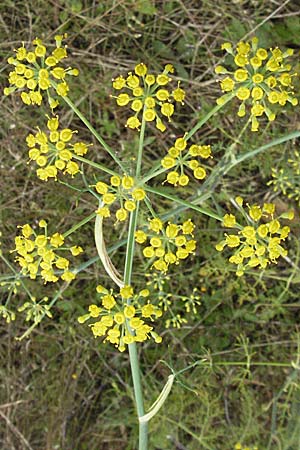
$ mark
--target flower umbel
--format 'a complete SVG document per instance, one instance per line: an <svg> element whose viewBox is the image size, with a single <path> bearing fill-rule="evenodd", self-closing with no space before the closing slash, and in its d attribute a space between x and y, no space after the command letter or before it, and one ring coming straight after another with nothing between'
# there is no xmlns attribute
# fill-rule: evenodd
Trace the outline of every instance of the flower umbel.
<svg viewBox="0 0 300 450"><path fill-rule="evenodd" d="M105 337L104 342L109 342L115 345L120 351L124 351L127 345L136 342L142 342L152 337L156 343L160 343L163 339L153 331L153 327L147 324L144 319L147 319L153 322L155 318L161 317L162 311L157 307L151 303L149 297L150 293L148 289L144 289L135 295L132 286L125 286L121 288L119 293L114 293L112 289L109 291L101 286L97 286L97 292L100 294L101 306L95 304L89 305L89 313L77 318L81 324L90 319L100 318L101 319L89 325L95 337Z"/></svg>
<svg viewBox="0 0 300 450"><path fill-rule="evenodd" d="M242 276L247 268L259 267L265 269L269 263L277 263L277 259L281 256L287 256L287 251L281 244L288 236L291 229L287 226L282 226L279 219L285 219L292 220L294 216L293 211L281 214L278 218L274 218L275 210L275 205L271 203L265 203L262 208L257 205L248 206L247 216L249 217L249 224L243 227L235 234L225 234L226 238L216 245L217 251L222 251L226 247L237 249L233 255L229 258L229 262L237 265L236 275ZM223 226L230 228L238 228L236 221L236 217L232 214L226 214L223 219ZM242 209L242 200L239 196L236 200ZM263 222L259 224L262 218Z"/></svg>
<svg viewBox="0 0 300 450"><path fill-rule="evenodd" d="M273 167L271 172L272 178L267 184L273 187L274 192L281 192L284 196L297 202L300 207L300 184L299 180L300 170L300 155L299 150L293 149L289 158L285 157L281 163L279 167Z"/></svg>
<svg viewBox="0 0 300 450"><path fill-rule="evenodd" d="M169 222L164 226L163 222L157 218L149 220L148 231L147 233L141 230L136 231L135 236L136 243L142 244L146 243L150 244L143 249L143 256L153 261L152 267L159 271L166 273L170 265L175 264L179 264L180 260L186 259L189 255L194 253L196 248L196 241L191 238L195 227L193 223L190 219L179 225Z"/></svg>
<svg viewBox="0 0 300 450"><path fill-rule="evenodd" d="M21 272L25 275L29 274L31 279L36 279L37 275L41 276L45 283L58 281L59 277L63 280L69 282L75 278L75 273L69 270L70 261L66 258L59 255L57 252L69 252L75 257L83 251L81 247L77 246L69 247L64 247L64 236L57 232L49 236L47 234L47 223L42 219L39 223L39 227L44 232L37 234L35 230L28 224L21 226L22 234L15 237L15 249L11 251L17 253L16 260L21 267Z"/></svg>
<svg viewBox="0 0 300 450"><path fill-rule="evenodd" d="M126 220L129 212L135 211L137 202L142 200L146 197L146 193L143 188L136 184L136 182L134 178L128 175L124 175L123 177L113 176L110 179L110 184L100 181L96 183L95 188L97 193L101 195L101 199L103 206L97 209L96 213L100 215L104 218L110 217L111 213L110 208L118 202L118 208L115 213L115 216L118 223Z"/></svg>
<svg viewBox="0 0 300 450"><path fill-rule="evenodd" d="M8 95L16 91L21 92L21 98L24 103L28 105L41 105L44 95L46 95L50 106L53 110L59 103L58 96L65 97L70 89L65 79L69 75L77 76L79 71L70 67L65 69L60 66L62 60L67 57L67 53L66 46L62 46L63 36L55 36L56 47L52 52L47 55L47 50L41 39L36 38L33 42L34 49L28 51L23 45L15 50L15 57L8 57L8 63L14 66L14 70L9 73L9 81L10 87L4 88L4 94ZM52 89L56 98L53 98L50 93Z"/></svg>
<svg viewBox="0 0 300 450"><path fill-rule="evenodd" d="M51 307L47 303L49 299L47 298L49 297L44 297L39 301L37 301L35 297L31 297L31 301L29 301L25 302L22 306L18 308L18 312L22 312L25 311L26 313L26 321L32 321L36 324L40 323L44 316L51 318L53 317L51 311L50 312Z"/></svg>
<svg viewBox="0 0 300 450"><path fill-rule="evenodd" d="M116 96L116 102L118 106L125 106L129 105L134 114L128 118L126 126L133 129L139 129L141 123L140 119L142 115L146 122L150 122L155 121L157 127L160 131L164 132L166 127L162 120L162 117L167 118L169 123L174 112L174 106L173 101L183 104L185 96L185 91L179 87L179 82L176 89L168 90L167 86L172 80L168 73L174 73L174 67L170 64L166 65L162 73L155 75L149 73L147 67L143 62L135 66L134 73L130 72L126 78L121 75L113 80L113 88L123 92Z"/></svg>
<svg viewBox="0 0 300 450"><path fill-rule="evenodd" d="M198 158L208 159L211 155L211 149L210 145L192 145L187 149L187 142L184 137L177 138L174 144L168 151L168 155L162 159L161 164L165 169L172 169L167 175L166 182L175 186L185 186L189 183L190 179L189 175L186 172L187 169L192 172L195 179L202 180L206 177L206 169L199 163Z"/></svg>
<svg viewBox="0 0 300 450"><path fill-rule="evenodd" d="M233 59L233 63L236 67L236 71L231 71L222 66L218 66L214 69L216 73L225 76L220 81L221 90L226 93L216 101L218 104L222 104L233 95L241 102L237 113L239 117L244 117L250 111L251 131L257 131L259 127L259 118L265 115L269 121L275 120L277 111L288 102L294 106L298 105L298 101L294 96L292 80L298 74L292 71L292 66L284 61L293 54L293 50L289 49L284 52L277 47L267 50L258 46L258 38L253 38L251 42L238 42L235 52L229 42L222 45L222 49L226 51Z"/></svg>
<svg viewBox="0 0 300 450"><path fill-rule="evenodd" d="M73 161L74 156L82 156L86 154L89 146L83 142L71 143L73 136L78 131L73 131L68 128L59 129L59 116L49 118L47 125L48 131L46 132L39 130L34 134L29 134L26 139L27 144L29 148L29 159L35 161L39 167L36 171L38 177L42 180L46 181L50 178L56 179L59 171L72 176L72 177L80 171L77 162Z"/></svg>

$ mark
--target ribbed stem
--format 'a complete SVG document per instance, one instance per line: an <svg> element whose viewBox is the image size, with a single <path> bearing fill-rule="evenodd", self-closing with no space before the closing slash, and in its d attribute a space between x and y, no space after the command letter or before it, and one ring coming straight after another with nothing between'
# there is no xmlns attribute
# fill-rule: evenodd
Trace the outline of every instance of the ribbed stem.
<svg viewBox="0 0 300 450"><path fill-rule="evenodd" d="M144 406L140 370L136 343L128 344L130 361L133 383L135 400L136 402L137 414L139 418L145 414L144 410ZM131 279L135 244L134 235L136 230L138 213L138 204L137 208L131 213L130 218L126 253L126 257L124 275L124 285L131 285ZM139 423L139 450L148 450L148 423Z"/></svg>
<svg viewBox="0 0 300 450"><path fill-rule="evenodd" d="M128 345L134 392L138 418L139 418L145 415L140 369L136 343L134 342ZM135 237L134 237L137 226L139 204L137 201L137 207L130 215L129 228L128 233L126 255L124 274L124 285L130 285L131 283L132 272L134 253L135 241ZM139 141L136 170L136 177L139 177L141 169L145 129L145 121L142 119ZM148 422L139 422L139 450L148 450Z"/></svg>

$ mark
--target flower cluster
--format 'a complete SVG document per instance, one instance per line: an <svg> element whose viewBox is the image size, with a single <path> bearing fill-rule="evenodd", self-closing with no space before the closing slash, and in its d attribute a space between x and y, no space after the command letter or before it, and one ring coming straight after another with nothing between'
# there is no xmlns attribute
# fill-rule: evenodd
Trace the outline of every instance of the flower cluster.
<svg viewBox="0 0 300 450"><path fill-rule="evenodd" d="M4 305L0 305L0 317L4 317L2 318L5 319L6 323L10 323L16 319L16 315L14 311L12 311L9 309Z"/></svg>
<svg viewBox="0 0 300 450"><path fill-rule="evenodd" d="M152 337L156 343L160 343L163 339L153 331L153 327L147 324L143 319L147 319L153 322L155 318L161 317L162 311L150 302L148 289L141 290L138 294L134 294L133 288L128 285L120 288L120 292L115 294L112 290L110 291L99 285L96 290L100 294L101 306L95 304L89 305L89 313L77 318L81 324L90 319L101 318L90 325L92 331L95 337L100 337L105 336L104 342L108 341L116 346L120 351L124 351L127 345L136 342L142 342Z"/></svg>
<svg viewBox="0 0 300 450"><path fill-rule="evenodd" d="M168 151L168 155L163 158L161 162L162 167L166 169L174 169L168 173L165 181L175 186L186 186L190 180L189 176L185 172L185 168L187 168L193 172L193 176L200 181L206 177L206 172L205 167L201 166L197 158L201 157L204 159L211 157L211 149L210 145L191 145L187 150L187 142L183 136L175 140L174 145Z"/></svg>
<svg viewBox="0 0 300 450"><path fill-rule="evenodd" d="M280 191L280 192L289 199L293 199L295 201L300 205L300 185L299 181L300 169L300 155L299 151L294 149L290 158L284 160L282 166L277 168L273 167L271 172L272 178L267 184L273 186L274 193Z"/></svg>
<svg viewBox="0 0 300 450"><path fill-rule="evenodd" d="M71 143L73 136L78 131L73 131L68 128L59 129L59 119L57 115L56 117L49 118L47 125L47 133L39 130L34 134L29 134L26 139L27 144L29 148L29 159L35 161L39 167L36 171L38 177L42 180L46 181L50 178L56 178L59 171L70 174L72 177L80 171L77 162L73 161L74 156L82 156L86 154L88 149L88 145L82 142L78 142L74 144Z"/></svg>
<svg viewBox="0 0 300 450"><path fill-rule="evenodd" d="M150 244L143 249L143 255L153 261L152 267L161 272L166 273L170 265L175 264L179 264L180 260L185 259L191 254L195 252L197 242L189 237L193 237L193 231L195 227L192 221L189 219L181 225L178 225L170 222L165 226L159 218L154 218L149 221L147 234L141 230L137 230L135 234L135 239L137 243L142 244L146 243Z"/></svg>
<svg viewBox="0 0 300 450"><path fill-rule="evenodd" d="M21 226L22 234L15 237L15 249L11 251L17 253L16 260L21 267L21 272L25 275L29 274L31 279L36 279L40 268L40 275L43 279L45 283L58 281L59 277L56 275L56 271L60 271L60 278L65 281L70 282L75 278L75 273L69 270L70 261L66 258L58 255L56 251L67 251L76 256L83 252L82 248L78 246L64 247L64 236L57 232L51 236L47 236L47 224L45 220L39 221L39 228L43 229L43 233L37 234L33 228L28 224Z"/></svg>
<svg viewBox="0 0 300 450"><path fill-rule="evenodd" d="M14 70L10 72L8 80L11 86L4 89L4 94L8 95L15 91L21 91L21 98L24 103L28 105L42 105L43 96L46 92L49 104L52 109L56 107L59 103L58 98L54 99L50 94L51 90L55 92L59 96L65 97L70 89L65 79L69 75L77 76L79 71L70 67L66 69L60 66L61 61L67 57L67 53L66 46L62 47L63 36L55 35L56 48L47 56L47 50L43 43L40 39L36 38L33 42L34 47L33 51L27 51L24 45L15 50L15 57L8 57L8 63L14 66Z"/></svg>
<svg viewBox="0 0 300 450"><path fill-rule="evenodd" d="M236 47L236 51L234 51L230 43L224 43L221 48L233 57L235 66L238 68L233 72L222 66L216 66L215 72L226 76L220 82L221 90L226 93L216 101L218 104L222 104L234 95L241 103L237 113L239 117L244 117L247 113L246 107L249 104L252 131L257 131L259 127L258 118L265 114L269 121L273 121L276 116L275 104L282 108L288 102L295 106L299 103L294 96L292 78L298 74L291 72L292 68L290 64L286 64L285 60L293 54L293 50L289 49L283 52L277 47L268 51L264 48L258 47L258 38L253 38L251 42L239 42Z"/></svg>
<svg viewBox="0 0 300 450"><path fill-rule="evenodd" d="M174 72L174 67L170 64L166 65L162 73L155 75L149 73L147 67L143 62L135 66L134 73L129 72L127 77L119 76L113 80L113 88L117 90L126 90L115 97L118 106L124 106L129 105L134 114L128 118L126 126L133 129L139 129L141 122L139 118L141 114L146 122L150 122L155 121L158 129L163 132L167 129L162 121L160 115L166 117L169 121L174 112L173 100L178 103L182 104L185 97L185 91L179 87L179 82L176 89L169 91L166 87L172 79L168 74ZM160 116L158 113L159 108Z"/></svg>
<svg viewBox="0 0 300 450"><path fill-rule="evenodd" d="M95 188L97 192L101 195L102 206L95 212L104 218L111 217L110 207L117 202L121 206L116 210L115 214L117 221L125 221L128 216L128 212L133 212L136 208L136 203L143 200L146 195L144 189L136 185L134 178L125 174L123 177L113 176L110 179L110 184L100 181L96 183Z"/></svg>
<svg viewBox="0 0 300 450"><path fill-rule="evenodd" d="M239 227L233 214L226 214L223 219L223 226L230 228L241 228L236 234L225 234L226 238L216 245L217 251L222 251L226 246L230 248L237 248L234 254L229 258L229 262L237 265L236 275L240 276L244 274L246 268L259 267L265 269L269 263L277 263L277 259L281 256L287 256L287 251L281 244L286 239L291 229L287 226L281 226L279 218L293 220L294 215L293 211L283 214L278 218L274 218L275 210L275 205L271 203L265 203L262 208L258 205L248 205L248 215L250 224L243 227ZM240 208L243 208L243 200L237 196L236 201ZM262 219L263 223L259 224Z"/></svg>
<svg viewBox="0 0 300 450"><path fill-rule="evenodd" d="M31 301L28 301L18 308L18 312L26 312L26 316L25 320L28 321L32 321L36 324L40 323L44 316L51 318L53 317L51 311L50 312L51 306L47 303L49 299L48 297L44 297L39 301L37 301L35 297L31 297Z"/></svg>

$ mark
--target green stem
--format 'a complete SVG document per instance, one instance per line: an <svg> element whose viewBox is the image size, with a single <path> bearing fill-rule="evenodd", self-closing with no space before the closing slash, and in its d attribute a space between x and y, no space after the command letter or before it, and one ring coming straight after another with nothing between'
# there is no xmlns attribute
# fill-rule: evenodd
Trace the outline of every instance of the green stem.
<svg viewBox="0 0 300 450"><path fill-rule="evenodd" d="M74 158L74 159L89 165L95 168L107 173L111 175L117 175L119 174L110 169L103 165L82 157L74 154L72 157Z"/></svg>
<svg viewBox="0 0 300 450"><path fill-rule="evenodd" d="M251 158L256 155L266 150L271 147L276 146L274 145L279 145L290 140L300 137L300 131L295 131L279 138L275 139L269 143L259 147L257 149L251 150L248 152L236 158L236 161L231 164L227 171L231 170L235 165L239 164L247 159Z"/></svg>
<svg viewBox="0 0 300 450"><path fill-rule="evenodd" d="M221 221L224 219L223 218L213 212L200 207L190 202L171 195L157 188L153 188L148 186L144 186L145 190L152 193L156 194L160 196L168 199L185 207L186 208L184 209L189 208L206 215L217 220Z"/></svg>
<svg viewBox="0 0 300 450"><path fill-rule="evenodd" d="M96 215L96 214L94 211L93 213L83 219L79 222L77 223L73 226L67 231L62 235L65 237L67 237L68 236L78 229L82 226L84 225L93 219Z"/></svg>
<svg viewBox="0 0 300 450"><path fill-rule="evenodd" d="M149 173L143 178L142 182L145 183L159 175L163 173L164 173L170 169L167 169L160 166L160 162L159 164L160 168L159 169Z"/></svg>
<svg viewBox="0 0 300 450"><path fill-rule="evenodd" d="M138 419L145 415L140 370L136 343L134 342L128 345L129 349L129 355L132 375L135 400L137 409ZM127 242L126 256L124 274L124 285L130 285L131 283L132 272L134 253L135 241L135 237L134 237L137 226L139 203L137 203L137 208L131 213L130 218ZM136 177L140 177L143 149L144 144L145 128L146 123L143 117L140 131L138 152L136 170ZM148 421L142 422L139 421L139 450L148 450Z"/></svg>
<svg viewBox="0 0 300 450"><path fill-rule="evenodd" d="M138 355L137 352L137 347L135 342L128 345L133 384L138 417L141 417L145 415L142 389ZM134 236L136 230L138 214L139 204L137 204L137 208L131 213L130 218L128 234L125 265L124 274L124 285L130 285L131 283L135 241ZM148 450L148 422L140 423L139 421L139 450Z"/></svg>
<svg viewBox="0 0 300 450"><path fill-rule="evenodd" d="M142 159L143 149L144 143L145 129L146 123L143 116L142 120L140 133L139 140L138 155L137 159L136 172L136 177L138 178L140 176ZM146 107L144 105L144 111Z"/></svg>
<svg viewBox="0 0 300 450"><path fill-rule="evenodd" d="M131 369L132 376L133 380L134 392L137 410L138 418L139 418L145 415L143 397L141 382L141 378L139 364L139 360L137 352L137 347L135 342L128 345L129 349L129 353ZM139 422L139 450L148 450L148 422Z"/></svg>
<svg viewBox="0 0 300 450"><path fill-rule="evenodd" d="M79 110L71 100L67 97L63 97L64 100L73 111L81 120L91 132L96 139L119 166L123 171L125 173L125 169L120 159L119 159L115 153L99 134L87 119Z"/></svg>

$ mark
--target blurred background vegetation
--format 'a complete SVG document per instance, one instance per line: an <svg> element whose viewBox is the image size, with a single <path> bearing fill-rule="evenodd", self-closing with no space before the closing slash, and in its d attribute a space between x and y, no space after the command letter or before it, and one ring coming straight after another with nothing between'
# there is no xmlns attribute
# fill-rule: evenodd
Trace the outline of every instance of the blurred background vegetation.
<svg viewBox="0 0 300 450"><path fill-rule="evenodd" d="M297 211L289 244L289 259L264 271L255 271L238 279L228 261L213 248L221 234L220 225L207 217L190 214L197 225L198 251L182 270L156 282L163 283L162 292L173 292L171 297L161 294L167 309L164 319L156 326L164 338L162 345L146 344L140 349L146 402L149 407L159 393L170 372L168 365L176 371L192 366L179 377L166 403L150 425L152 450L232 450L238 442L248 448L291 450L300 449L300 413L299 368L300 355L299 312L299 200L289 199L280 188L276 193L268 184L272 168L287 170L287 160L297 149L297 141L273 148L230 172L211 196L210 205L221 214L231 197L241 195L249 202L273 201L281 212L292 207ZM50 45L55 34L68 33L69 64L80 69L80 77L71 80L70 97L123 158L131 158L136 135L124 127L125 115L116 108L111 97L111 79L120 73L125 74L141 61L157 70L170 61L175 67L176 74L187 94L186 104L174 118L169 133L162 134L153 129L154 140L149 142L151 151L143 163L148 166L169 147L175 136L181 135L214 105L220 92L213 69L223 56L220 46L225 39L234 42L257 34L262 46L295 48L295 63L299 66L300 11L298 1L260 0L105 0L100 2L88 0L13 1L3 0L0 5L0 83L2 92L8 75L7 57L25 41L25 46L37 36ZM86 249L82 261L96 260L63 293L53 311L53 320L45 319L25 340L15 340L29 328L21 313L12 323L0 322L0 447L5 450L134 450L137 444L137 434L128 357L94 339L88 327L77 324L77 319L94 299L95 287L99 282L110 285L96 254L93 241L93 224L89 223L71 236L75 243ZM45 219L57 230L64 231L96 209L90 196L70 190L67 185L40 181L27 161L25 136L42 122L41 110L24 107L18 96L1 97L0 113L0 175L1 191L0 214L3 253L13 248L17 225ZM285 113L258 133L247 133L241 142L235 141L243 125L236 118L233 104L197 132L197 138L213 145L215 165L229 145L235 142L240 152L254 148L299 127L299 109L286 107ZM79 130L81 138L90 141L91 137L77 118L65 107L59 112L65 125ZM15 311L27 298L21 291L10 299L7 286L1 288L2 303ZM110 227L106 231L106 241L112 246L125 236L126 229ZM31 283L30 288L37 298L54 294L58 288ZM96 161L110 164L96 142L89 155ZM125 249L121 247L111 255L117 267L122 267ZM190 308L191 286L198 289L199 301ZM291 173L293 193L299 188L298 174ZM140 262L134 275L140 280L144 270ZM1 265L2 280L9 270Z"/></svg>

